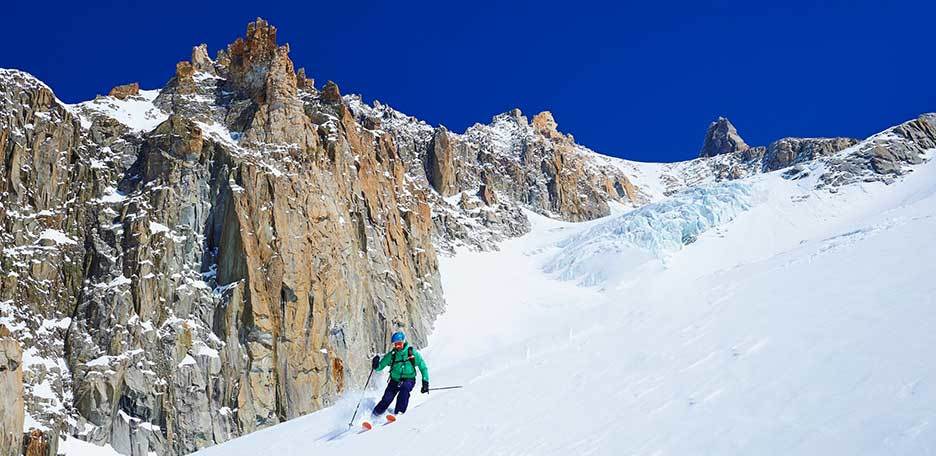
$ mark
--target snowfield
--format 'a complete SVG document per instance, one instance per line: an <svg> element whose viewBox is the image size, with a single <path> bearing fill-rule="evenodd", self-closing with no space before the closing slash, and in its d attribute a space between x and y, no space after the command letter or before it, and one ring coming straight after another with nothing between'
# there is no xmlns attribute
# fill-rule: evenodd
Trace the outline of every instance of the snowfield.
<svg viewBox="0 0 936 456"><path fill-rule="evenodd" d="M417 394L409 412L395 424L361 434L345 431L360 391L350 393L331 408L204 450L203 454L349 455L394 452L417 455L670 454L782 454L917 455L936 454L936 283L931 276L936 253L936 164L930 161L894 185L856 184L833 193L814 190L811 180L787 181L774 172L733 184L700 189L642 209L583 224L567 224L532 215L533 233L504 243L499 253L461 253L441 260L447 306L424 353L432 373L432 386L464 385L463 389ZM371 407L386 381L382 374L367 392L364 408Z"/></svg>

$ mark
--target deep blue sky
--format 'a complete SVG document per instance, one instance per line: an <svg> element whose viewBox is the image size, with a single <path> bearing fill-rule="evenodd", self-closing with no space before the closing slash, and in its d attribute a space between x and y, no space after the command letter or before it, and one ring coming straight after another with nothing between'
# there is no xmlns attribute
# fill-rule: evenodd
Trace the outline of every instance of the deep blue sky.
<svg viewBox="0 0 936 456"><path fill-rule="evenodd" d="M530 116L544 109L552 110L562 131L573 133L577 141L607 154L648 161L673 161L696 156L708 123L721 114L731 119L749 144L761 145L784 136L865 136L936 108L935 2L783 2L784 6L758 6L746 1L709 4L695 1L643 2L530 2L457 4L445 1L307 1L279 5L271 1L181 2L169 0L119 3L74 1L58 3L15 1L4 7L4 46L0 54L0 66L28 70L49 84L68 103L90 98L120 83L139 81L144 88L160 88L173 73L175 62L189 57L192 45L207 42L211 54L244 33L246 23L260 15L278 27L280 43L290 42L292 60L318 82L334 79L345 93L362 93L368 101L378 99L404 112L457 131L516 106Z"/></svg>

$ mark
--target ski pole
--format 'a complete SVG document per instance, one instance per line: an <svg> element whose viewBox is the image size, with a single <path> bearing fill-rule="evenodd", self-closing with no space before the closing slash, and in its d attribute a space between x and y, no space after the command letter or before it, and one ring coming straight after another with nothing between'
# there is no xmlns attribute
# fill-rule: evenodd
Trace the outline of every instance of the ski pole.
<svg viewBox="0 0 936 456"><path fill-rule="evenodd" d="M459 385L457 386L451 386L443 387L429 388L428 391L442 390L455 389L464 387L460 385Z"/></svg>
<svg viewBox="0 0 936 456"><path fill-rule="evenodd" d="M351 428L358 412L360 406L363 400L364 396L366 392L366 389L373 374L375 370L372 368L367 378L361 397L358 402L351 420L349 423L349 428Z"/></svg>

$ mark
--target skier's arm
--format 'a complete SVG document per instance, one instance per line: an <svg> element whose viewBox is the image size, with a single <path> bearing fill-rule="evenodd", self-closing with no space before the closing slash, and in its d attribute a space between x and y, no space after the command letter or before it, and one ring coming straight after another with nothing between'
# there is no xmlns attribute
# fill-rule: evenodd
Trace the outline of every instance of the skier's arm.
<svg viewBox="0 0 936 456"><path fill-rule="evenodd" d="M374 370L379 371L386 367L391 363L392 359L392 351L384 355L381 359L376 369Z"/></svg>
<svg viewBox="0 0 936 456"><path fill-rule="evenodd" d="M415 352L414 355L416 362L417 367L419 370L423 381L428 383L429 379L429 371L427 366L423 358L419 352Z"/></svg>

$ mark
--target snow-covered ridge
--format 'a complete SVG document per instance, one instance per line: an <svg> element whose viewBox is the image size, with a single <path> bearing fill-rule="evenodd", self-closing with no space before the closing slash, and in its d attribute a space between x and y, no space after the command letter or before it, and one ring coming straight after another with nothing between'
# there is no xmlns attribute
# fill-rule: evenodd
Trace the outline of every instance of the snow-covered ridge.
<svg viewBox="0 0 936 456"><path fill-rule="evenodd" d="M25 71L14 69L0 68L0 82L16 84L27 89L45 89L52 92L51 88L42 81L33 75ZM59 100L56 99L59 103L64 104Z"/></svg>
<svg viewBox="0 0 936 456"><path fill-rule="evenodd" d="M91 121L85 112L89 111L115 119L129 128L132 132L143 133L151 131L168 118L168 113L155 106L153 102L159 94L160 90L140 90L139 95L131 96L123 100L113 97L103 97L69 106L73 110L79 113L83 128L90 128Z"/></svg>

